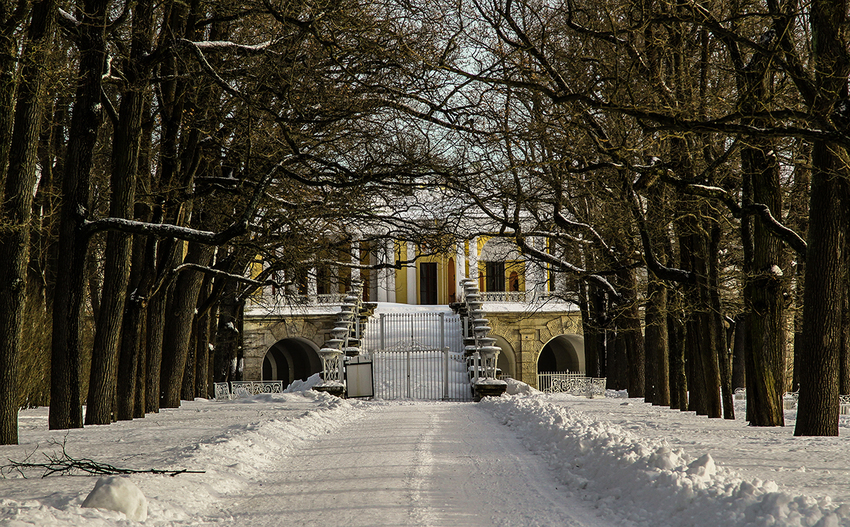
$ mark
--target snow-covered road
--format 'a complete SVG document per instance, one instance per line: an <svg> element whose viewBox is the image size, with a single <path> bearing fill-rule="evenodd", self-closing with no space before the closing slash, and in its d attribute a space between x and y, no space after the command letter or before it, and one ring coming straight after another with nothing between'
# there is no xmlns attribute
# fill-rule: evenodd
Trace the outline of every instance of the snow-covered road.
<svg viewBox="0 0 850 527"><path fill-rule="evenodd" d="M842 438L793 438L793 425L775 429L748 426L742 418L733 422L655 407L636 399L594 399L535 393L486 399L478 403L399 402L346 400L309 390L301 393L265 394L228 401L197 400L137 420L67 431L48 430L47 408L21 411L21 444L0 446L0 459L38 461L51 452L132 469L186 469L194 472L172 477L144 472L123 477L139 488L142 498L122 494L117 507L93 508L81 507L98 478L56 474L41 480L42 470L0 470L0 526L112 527L142 525L126 517L130 505L147 502L146 527L166 527L294 525L384 525L475 526L480 525L610 527L850 527L850 504L846 481L850 468L846 445L847 417L842 415Z"/></svg>
<svg viewBox="0 0 850 527"><path fill-rule="evenodd" d="M605 525L579 501L566 497L563 486L556 483L542 459L524 448L510 429L497 423L491 414L470 403L387 403L371 407L342 431L332 432L303 443L257 481L225 500L222 513L238 519L243 525L312 525L383 526L423 525L436 526L600 526Z"/></svg>

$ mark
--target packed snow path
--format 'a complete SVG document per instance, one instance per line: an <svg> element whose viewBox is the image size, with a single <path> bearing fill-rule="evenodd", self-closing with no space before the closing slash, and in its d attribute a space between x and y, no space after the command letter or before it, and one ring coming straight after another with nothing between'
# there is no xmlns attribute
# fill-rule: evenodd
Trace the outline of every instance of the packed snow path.
<svg viewBox="0 0 850 527"><path fill-rule="evenodd" d="M225 512L246 525L303 525L390 526L414 525L493 526L601 526L600 520L581 503L564 495L563 486L556 482L540 457L525 449L510 429L496 422L491 414L470 403L420 403L392 403L371 408L359 419L344 428L306 442L267 472L262 481L247 487L221 505Z"/></svg>
<svg viewBox="0 0 850 527"><path fill-rule="evenodd" d="M545 395L525 390L525 395L488 398L477 404L343 400L316 391L260 395L227 401L196 400L137 420L72 430L48 430L47 408L23 410L20 417L21 444L0 446L0 459L38 461L44 453L64 451L76 459L90 459L132 469L185 469L199 472L172 477L146 473L125 476L141 490L141 496L119 495L120 509L82 507L98 478L62 474L40 479L41 470L0 471L0 526L111 527L138 525L124 514L146 499L148 515L143 525L152 527L248 525L553 525L609 527L850 527L850 500L846 482L850 469L846 438L850 418L841 415L842 437L793 437L793 410L786 411L787 427L779 428L747 427L744 406L736 404L737 421L710 419L625 398L588 399L563 395Z"/></svg>

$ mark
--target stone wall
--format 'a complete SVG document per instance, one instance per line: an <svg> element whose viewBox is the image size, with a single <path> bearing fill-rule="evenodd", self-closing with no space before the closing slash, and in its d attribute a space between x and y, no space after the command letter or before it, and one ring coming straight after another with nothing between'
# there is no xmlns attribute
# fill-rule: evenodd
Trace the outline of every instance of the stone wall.
<svg viewBox="0 0 850 527"><path fill-rule="evenodd" d="M244 365L243 378L247 380L261 380L263 361L268 350L279 341L290 338L304 339L313 343L319 350L330 337L329 332L337 318L335 314L328 315L299 315L276 318L267 316L260 318L252 318L246 317L244 324L243 347Z"/></svg>
<svg viewBox="0 0 850 527"><path fill-rule="evenodd" d="M531 314L527 313L487 312L485 304L485 316L489 319L492 330L489 335L503 339L508 346L503 352L510 357L515 369L512 376L537 388L537 363L540 352L550 340L560 335L581 335L581 317L578 311L559 313L550 312ZM336 320L336 314L300 315L281 317L245 318L243 342L244 366L244 380L259 380L262 376L263 359L270 348L279 341L290 338L303 339L313 343L319 350L330 336L330 331ZM575 351L582 353L584 349Z"/></svg>
<svg viewBox="0 0 850 527"><path fill-rule="evenodd" d="M490 323L492 330L489 336L502 337L512 348L502 352L512 354L515 367L514 378L537 388L537 363L540 352L551 339L560 335L581 335L581 317L579 312L529 314L525 313L507 313L487 312L485 304L485 314Z"/></svg>

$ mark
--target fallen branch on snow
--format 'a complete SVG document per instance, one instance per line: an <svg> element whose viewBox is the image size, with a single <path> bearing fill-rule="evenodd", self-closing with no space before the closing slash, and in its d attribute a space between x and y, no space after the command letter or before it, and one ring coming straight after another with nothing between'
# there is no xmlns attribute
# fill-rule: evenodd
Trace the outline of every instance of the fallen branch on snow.
<svg viewBox="0 0 850 527"><path fill-rule="evenodd" d="M75 459L67 454L65 440L61 444L53 443L57 446L61 446L61 455L55 451L51 453L42 453L46 461L38 463L30 461L36 451L30 454L22 461L16 461L9 459L9 464L0 466L0 476L5 478L8 473L16 472L26 479L25 469L43 469L42 478L54 475L71 475L78 473L101 476L105 475L148 474L161 474L173 477L182 474L195 474L206 472L183 469L136 469L122 468L88 459Z"/></svg>

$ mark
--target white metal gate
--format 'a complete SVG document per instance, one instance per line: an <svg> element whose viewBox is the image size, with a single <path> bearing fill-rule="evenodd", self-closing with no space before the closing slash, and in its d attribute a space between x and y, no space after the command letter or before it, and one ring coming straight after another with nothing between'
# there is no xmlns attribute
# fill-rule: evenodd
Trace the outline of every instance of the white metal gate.
<svg viewBox="0 0 850 527"><path fill-rule="evenodd" d="M374 315L368 321L363 341L364 353L373 361L373 376L376 399L402 399L471 401L472 397L465 359L463 355L463 336L460 316L444 312L400 312Z"/></svg>
<svg viewBox="0 0 850 527"><path fill-rule="evenodd" d="M374 397L378 399L405 399L428 400L471 401L472 397L470 385L466 370L466 362L462 353L455 353L445 349L429 349L387 350L369 352L367 356L373 361Z"/></svg>
<svg viewBox="0 0 850 527"><path fill-rule="evenodd" d="M463 353L463 334L460 316L455 314L443 312L426 312L394 312L372 315L368 320L362 346L365 351L381 350L408 349L415 347L422 349L433 349L440 350L447 347L453 352Z"/></svg>

